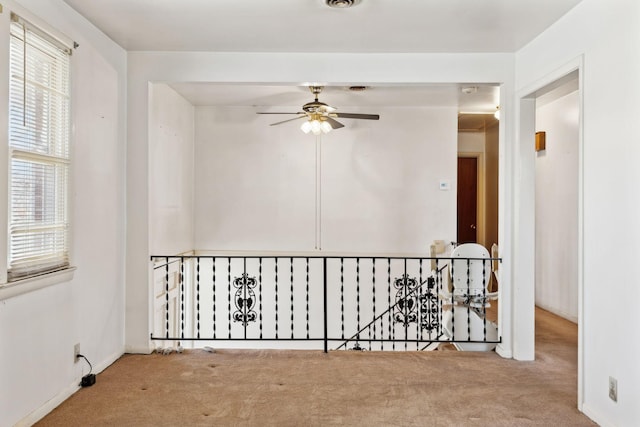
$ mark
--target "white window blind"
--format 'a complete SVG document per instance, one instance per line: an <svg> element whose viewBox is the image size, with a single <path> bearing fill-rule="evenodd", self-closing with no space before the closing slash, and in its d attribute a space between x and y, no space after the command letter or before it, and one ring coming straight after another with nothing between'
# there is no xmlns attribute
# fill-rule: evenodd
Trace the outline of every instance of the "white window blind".
<svg viewBox="0 0 640 427"><path fill-rule="evenodd" d="M13 14L10 33L9 149L10 153L9 208L9 240L7 274L10 281L50 271L61 269L69 266L68 246L69 234L68 204L70 116L69 76L70 50L41 30Z"/></svg>

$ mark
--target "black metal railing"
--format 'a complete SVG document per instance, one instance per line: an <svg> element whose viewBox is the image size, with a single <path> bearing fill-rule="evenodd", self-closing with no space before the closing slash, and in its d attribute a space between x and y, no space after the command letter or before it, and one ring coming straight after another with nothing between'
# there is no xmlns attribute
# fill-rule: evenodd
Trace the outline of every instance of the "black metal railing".
<svg viewBox="0 0 640 427"><path fill-rule="evenodd" d="M326 351L330 349L405 350L423 350L441 342L494 344L500 341L487 317L488 295L483 277L483 292L476 291L469 274L472 263L480 263L490 269L492 259L411 257L223 256L204 255L200 256L151 256L154 277L155 321L151 339L185 342L214 341L284 342L295 343L307 342ZM467 274L466 285L455 288L456 274Z"/></svg>

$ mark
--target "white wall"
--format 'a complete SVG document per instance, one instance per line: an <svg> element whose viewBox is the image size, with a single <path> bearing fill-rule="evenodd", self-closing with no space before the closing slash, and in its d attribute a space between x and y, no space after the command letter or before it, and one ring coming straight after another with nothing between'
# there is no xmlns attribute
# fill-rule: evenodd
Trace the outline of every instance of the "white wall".
<svg viewBox="0 0 640 427"><path fill-rule="evenodd" d="M640 201L638 187L640 176L637 160L640 156L640 129L636 125L640 112L640 107L634 94L640 93L640 3L635 0L583 0L580 4L516 55L516 87L523 94L548 76L583 54L582 87L583 104L582 189L583 264L582 314L584 322L580 331L583 346L580 360L583 370L581 395L583 399L582 410L601 425L635 426L640 424L640 364L640 341L638 337L638 304L640 293L637 277L638 254L640 250ZM618 380L618 403L609 400L607 390L609 375Z"/></svg>
<svg viewBox="0 0 640 427"><path fill-rule="evenodd" d="M536 305L577 323L578 319L578 187L579 129L579 92L575 92L537 108L536 115L536 131L546 131L546 149L537 153L536 160L536 292Z"/></svg>
<svg viewBox="0 0 640 427"><path fill-rule="evenodd" d="M93 363L95 371L100 371L122 354L124 349L124 197L125 189L124 166L125 137L126 53L60 0L31 0L15 1L7 0L2 2L4 10L0 17L0 57L8 58L8 30L10 11L15 10L28 19L41 20L79 43L72 57L72 118L73 122L72 151L73 162L71 203L73 224L71 263L77 267L73 280L0 301L0 426L10 426L22 420L29 425L77 390L81 374L89 372L85 364L73 362L73 345L81 343L81 350ZM6 176L6 106L0 106L0 133L3 147L0 175ZM4 89L8 78L6 66L0 68L0 80Z"/></svg>
<svg viewBox="0 0 640 427"><path fill-rule="evenodd" d="M474 82L487 83L501 83L501 104L508 110L513 84L513 54L350 54L258 53L163 52L129 52L128 57L128 97L127 194L127 280L126 335L127 351L149 352L150 313L149 300L149 219L148 144L149 84L155 82L189 82L298 84L302 82L315 81L337 84L361 84L370 85ZM502 354L510 355L512 343L508 322L504 321ZM212 230L228 248L244 242L234 241L219 230ZM251 170L238 171L239 186L249 186ZM272 188L268 196L281 199L291 184L284 182L284 188ZM230 207L256 207L253 200L232 200ZM275 226L291 229L309 229L308 224L280 224ZM422 236L406 238L407 232L401 228L399 234L405 242L423 240ZM313 239L312 235L300 238L306 248ZM245 136L238 140L243 144L258 144ZM509 298L508 278L502 291L505 298ZM310 211L306 201L293 208ZM509 192L510 184L506 181L501 191ZM501 123L501 132L510 132L507 125ZM407 164L413 167L418 160L410 159ZM306 182L312 182L313 175L305 175ZM294 172L280 170L283 177ZM508 227L510 223L505 218L501 226ZM508 264L503 273L505 277L509 277ZM507 254L506 263L510 252L506 241L505 250ZM277 213L271 212L271 218L279 218ZM196 228L200 227L201 219L196 219ZM228 185L222 181L210 185ZM288 248L294 248L293 242L287 242ZM436 218L438 212L427 212ZM452 137L455 141L455 120ZM246 217L239 222L250 223ZM509 305L500 306L507 312ZM508 145L504 155L510 155ZM402 182L402 178L398 177L395 184ZM196 128L196 141L200 142ZM504 319L511 319L508 312ZM413 242L408 248L414 250ZM265 241L262 234L260 244ZM278 145L285 143L279 140Z"/></svg>
<svg viewBox="0 0 640 427"><path fill-rule="evenodd" d="M458 132L458 152L467 153L484 153L485 149L485 132Z"/></svg>
<svg viewBox="0 0 640 427"><path fill-rule="evenodd" d="M427 253L429 243L435 239L455 239L456 121L456 108L375 108L382 118L378 121L342 120L346 126L321 137L321 247L324 252L399 253ZM275 116L256 116L254 108L199 107L196 116L196 249L208 250L314 251L315 247L316 193L316 137L301 133L298 122L269 127ZM453 185L450 191L439 191L438 179L449 179ZM342 108L357 113L357 108Z"/></svg>
<svg viewBox="0 0 640 427"><path fill-rule="evenodd" d="M194 107L166 84L154 84L150 86L149 141L149 245L151 254L162 255L174 255L194 249L193 209L194 175Z"/></svg>

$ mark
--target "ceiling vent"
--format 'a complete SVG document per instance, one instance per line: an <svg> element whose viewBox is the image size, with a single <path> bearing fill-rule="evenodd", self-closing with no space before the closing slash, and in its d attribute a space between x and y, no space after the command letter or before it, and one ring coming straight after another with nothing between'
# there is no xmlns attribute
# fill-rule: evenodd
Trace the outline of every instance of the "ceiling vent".
<svg viewBox="0 0 640 427"><path fill-rule="evenodd" d="M349 8L356 5L360 3L361 0L325 0L326 4L330 7L335 8Z"/></svg>

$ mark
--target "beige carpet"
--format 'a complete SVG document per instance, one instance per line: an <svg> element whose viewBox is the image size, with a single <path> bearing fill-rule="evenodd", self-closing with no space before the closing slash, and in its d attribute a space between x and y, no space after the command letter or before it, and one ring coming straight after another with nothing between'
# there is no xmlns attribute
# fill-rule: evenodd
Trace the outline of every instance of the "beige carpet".
<svg viewBox="0 0 640 427"><path fill-rule="evenodd" d="M237 426L315 426L338 425L381 426L525 426L529 425L586 426L595 425L576 409L577 326L541 310L537 310L537 361L521 362L502 359L494 353L466 353L451 351L393 353L340 351L327 354L311 351L219 351L213 354L198 350L172 355L126 355L98 376L96 386L82 389L41 421L37 426Z"/></svg>

